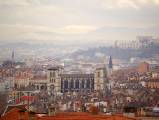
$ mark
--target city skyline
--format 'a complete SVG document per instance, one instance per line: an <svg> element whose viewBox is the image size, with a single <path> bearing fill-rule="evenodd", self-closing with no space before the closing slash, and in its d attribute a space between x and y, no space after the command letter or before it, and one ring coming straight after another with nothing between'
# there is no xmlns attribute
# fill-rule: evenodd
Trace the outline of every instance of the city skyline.
<svg viewBox="0 0 159 120"><path fill-rule="evenodd" d="M0 91L0 120L22 120L26 119L33 120L91 120L143 120L159 120L159 29L159 0L0 0Z"/></svg>

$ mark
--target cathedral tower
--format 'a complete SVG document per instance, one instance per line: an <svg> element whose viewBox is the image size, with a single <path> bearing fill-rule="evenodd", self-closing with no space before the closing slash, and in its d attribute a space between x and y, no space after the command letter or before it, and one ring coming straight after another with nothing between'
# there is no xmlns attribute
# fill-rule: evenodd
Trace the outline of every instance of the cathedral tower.
<svg viewBox="0 0 159 120"><path fill-rule="evenodd" d="M51 67L53 68L49 68L48 71L48 80L49 86L48 86L50 93L56 93L61 91L61 81L60 74L62 74L63 68L59 67Z"/></svg>

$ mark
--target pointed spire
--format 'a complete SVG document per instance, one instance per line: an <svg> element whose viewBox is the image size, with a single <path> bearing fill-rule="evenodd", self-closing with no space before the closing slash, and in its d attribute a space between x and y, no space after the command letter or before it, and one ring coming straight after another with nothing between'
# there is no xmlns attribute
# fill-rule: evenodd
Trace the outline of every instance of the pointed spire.
<svg viewBox="0 0 159 120"><path fill-rule="evenodd" d="M111 69L113 68L112 58L110 55L109 62L109 67L108 65L109 69Z"/></svg>
<svg viewBox="0 0 159 120"><path fill-rule="evenodd" d="M10 57L12 57L12 61L14 61L14 49L12 52L12 56Z"/></svg>

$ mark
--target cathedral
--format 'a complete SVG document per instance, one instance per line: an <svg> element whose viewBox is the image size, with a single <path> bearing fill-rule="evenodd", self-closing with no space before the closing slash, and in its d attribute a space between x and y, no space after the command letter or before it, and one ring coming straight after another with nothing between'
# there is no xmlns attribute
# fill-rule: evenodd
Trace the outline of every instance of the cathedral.
<svg viewBox="0 0 159 120"><path fill-rule="evenodd" d="M48 71L47 74L46 79L42 80L30 80L30 84L35 86L35 88L40 88L45 86L48 91L53 94L56 93L76 92L90 93L91 92L101 92L106 93L110 87L109 81L107 76L111 74L112 70L112 59L110 56L108 67L105 65L104 65L101 67L95 69L93 73L88 74L84 73L73 73L75 74L69 73L65 73L63 67L58 67L60 66L54 67L52 67L47 70Z"/></svg>
<svg viewBox="0 0 159 120"><path fill-rule="evenodd" d="M90 74L67 74L63 73L63 68L61 67L53 67L48 69L48 76L49 88L53 88L54 92L57 93L74 92L86 92L101 91L105 91L106 88L109 82L108 83L107 74L107 70L106 66L103 67L95 69L94 73ZM110 57L108 69L109 72L113 71L112 70L112 58Z"/></svg>

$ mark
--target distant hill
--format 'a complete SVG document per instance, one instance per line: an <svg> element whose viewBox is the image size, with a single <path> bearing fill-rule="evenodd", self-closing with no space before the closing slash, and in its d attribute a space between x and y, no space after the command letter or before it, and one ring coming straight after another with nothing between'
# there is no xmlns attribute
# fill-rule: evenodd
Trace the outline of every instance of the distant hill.
<svg viewBox="0 0 159 120"><path fill-rule="evenodd" d="M20 60L31 56L32 57L46 56L51 57L63 59L64 58L70 58L77 59L81 57L86 58L92 60L97 60L103 57L112 55L113 57L114 58L125 59L129 60L132 57L148 58L152 57L157 54L159 54L159 43L149 45L141 48L137 50L128 48L127 49L117 48L104 45L104 43L102 47L94 47L96 46L100 46L94 43L87 45L85 43L85 46L81 44L78 46L62 46L55 44L47 44L49 43L43 44L34 44L22 42L15 42L11 43L1 43L0 46L0 51L1 53L0 60L4 60L9 59L11 58L11 54L14 49L15 54L15 58L16 60ZM87 47L91 47L87 49L86 50Z"/></svg>
<svg viewBox="0 0 159 120"><path fill-rule="evenodd" d="M133 49L129 48L125 49L112 47L102 47L90 48L86 50L80 50L73 53L70 57L77 59L80 56L94 58L94 59L98 58L97 54L99 53L103 55L104 56L108 56L112 55L114 57L112 58L126 59L130 59L132 57L148 58L152 57L157 54L159 54L159 44L152 44L154 45L144 47L139 49Z"/></svg>

